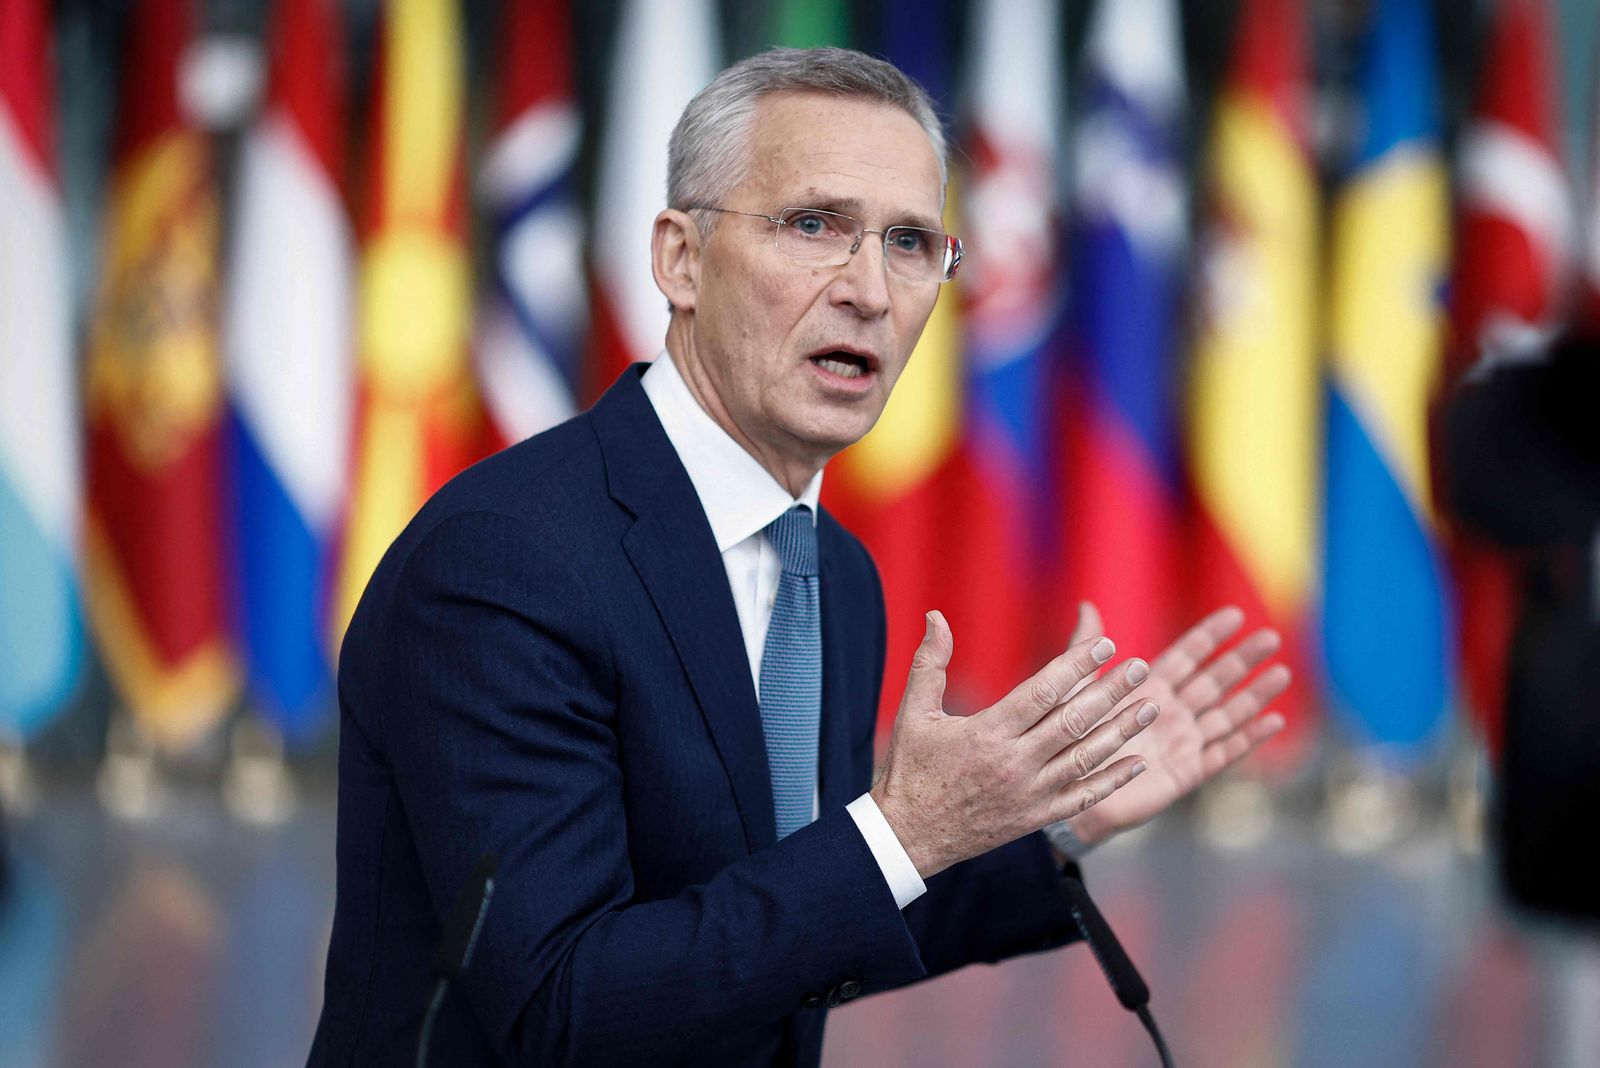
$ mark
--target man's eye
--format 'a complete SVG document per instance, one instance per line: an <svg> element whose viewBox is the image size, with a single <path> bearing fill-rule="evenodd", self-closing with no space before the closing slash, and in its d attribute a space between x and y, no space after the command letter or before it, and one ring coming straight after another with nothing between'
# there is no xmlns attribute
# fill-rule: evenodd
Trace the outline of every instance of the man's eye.
<svg viewBox="0 0 1600 1068"><path fill-rule="evenodd" d="M891 246L895 251L915 255L920 255L928 249L929 243L926 235L920 231L912 229L896 229L891 238Z"/></svg>
<svg viewBox="0 0 1600 1068"><path fill-rule="evenodd" d="M825 235L830 228L827 220L820 216L812 214L813 215L799 215L790 220L789 225L797 232L806 237L816 237Z"/></svg>

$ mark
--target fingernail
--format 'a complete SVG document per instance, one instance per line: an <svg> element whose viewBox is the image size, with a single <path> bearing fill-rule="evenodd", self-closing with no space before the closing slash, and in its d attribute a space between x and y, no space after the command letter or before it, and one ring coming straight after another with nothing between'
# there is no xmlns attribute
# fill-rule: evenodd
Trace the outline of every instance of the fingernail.
<svg viewBox="0 0 1600 1068"><path fill-rule="evenodd" d="M1143 772L1147 768L1147 764L1145 761L1141 760L1132 767L1131 776L1135 777Z"/></svg>
<svg viewBox="0 0 1600 1068"><path fill-rule="evenodd" d="M1144 661L1136 659L1129 662L1127 669L1127 678L1130 683L1136 685L1142 682L1149 674L1149 667Z"/></svg>
<svg viewBox="0 0 1600 1068"><path fill-rule="evenodd" d="M1158 712L1157 706L1152 702L1145 702L1136 713L1136 720L1141 726L1146 726L1153 722L1157 716Z"/></svg>
<svg viewBox="0 0 1600 1068"><path fill-rule="evenodd" d="M929 612L925 614L925 632L924 639L931 637L933 629L932 614L933 613Z"/></svg>
<svg viewBox="0 0 1600 1068"><path fill-rule="evenodd" d="M1096 663L1103 663L1110 659L1115 650L1114 643L1108 638L1103 637L1091 648L1091 654Z"/></svg>

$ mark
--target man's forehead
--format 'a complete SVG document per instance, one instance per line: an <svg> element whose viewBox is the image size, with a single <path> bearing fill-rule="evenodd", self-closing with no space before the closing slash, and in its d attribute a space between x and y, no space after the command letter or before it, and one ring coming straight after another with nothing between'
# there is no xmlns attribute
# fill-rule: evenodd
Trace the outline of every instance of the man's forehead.
<svg viewBox="0 0 1600 1068"><path fill-rule="evenodd" d="M942 199L937 158L927 135L915 118L899 107L878 101L811 92L783 92L763 97L757 119L751 184L786 201L772 208L803 206L821 208L851 215L888 213L897 216L886 223L939 227L938 212Z"/></svg>

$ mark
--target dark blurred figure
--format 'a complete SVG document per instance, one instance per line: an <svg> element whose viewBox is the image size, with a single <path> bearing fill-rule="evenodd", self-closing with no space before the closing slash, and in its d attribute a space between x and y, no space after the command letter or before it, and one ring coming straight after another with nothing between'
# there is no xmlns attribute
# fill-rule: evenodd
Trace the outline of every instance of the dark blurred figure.
<svg viewBox="0 0 1600 1068"><path fill-rule="evenodd" d="M1531 909L1600 921L1600 871L1584 842L1600 820L1600 335L1570 333L1530 358L1494 362L1456 387L1445 412L1446 487L1459 522L1523 557L1523 608L1511 651L1503 756L1495 800L1495 819L1502 876L1513 900Z"/></svg>

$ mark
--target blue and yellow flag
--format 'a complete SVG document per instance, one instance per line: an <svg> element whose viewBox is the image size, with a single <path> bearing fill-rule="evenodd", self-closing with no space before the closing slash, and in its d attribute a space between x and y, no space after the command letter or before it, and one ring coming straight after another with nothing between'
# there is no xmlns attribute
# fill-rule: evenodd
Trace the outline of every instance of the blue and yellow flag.
<svg viewBox="0 0 1600 1068"><path fill-rule="evenodd" d="M1443 334L1442 287L1448 260L1448 186L1439 144L1435 47L1429 0L1380 0L1367 44L1362 75L1366 131L1334 207L1328 403L1324 642L1334 709L1359 742L1377 746L1401 762L1422 756L1443 723L1451 669L1451 607L1430 500L1426 422L1428 401L1441 367Z"/></svg>

